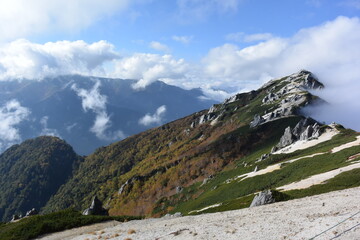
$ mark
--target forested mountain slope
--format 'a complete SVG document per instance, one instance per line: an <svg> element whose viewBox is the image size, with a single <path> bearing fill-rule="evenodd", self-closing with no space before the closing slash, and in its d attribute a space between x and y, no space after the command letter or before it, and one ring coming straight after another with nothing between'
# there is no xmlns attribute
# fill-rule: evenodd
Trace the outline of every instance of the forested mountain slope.
<svg viewBox="0 0 360 240"><path fill-rule="evenodd" d="M59 187L69 179L82 160L73 150L72 147L62 140L55 137L39 137L35 139L28 140L19 145L14 145L2 154L0 156L0 216L2 220L9 220L13 214L24 214L33 208L39 209L44 206L51 196L56 193Z"/></svg>

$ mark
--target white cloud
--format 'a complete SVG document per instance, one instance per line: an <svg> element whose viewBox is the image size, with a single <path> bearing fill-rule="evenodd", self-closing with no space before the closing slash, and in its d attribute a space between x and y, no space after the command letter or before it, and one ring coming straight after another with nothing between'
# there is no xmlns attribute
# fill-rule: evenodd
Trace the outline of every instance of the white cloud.
<svg viewBox="0 0 360 240"><path fill-rule="evenodd" d="M66 126L66 130L68 133L72 133L70 132L79 124L77 123L72 123L74 124L70 124Z"/></svg>
<svg viewBox="0 0 360 240"><path fill-rule="evenodd" d="M16 127L19 124L23 121L27 119L30 114L30 110L25 107L21 106L21 105L17 100L13 99L13 100L7 102L2 106L0 108L0 150L4 150L12 145L21 141L21 137L19 131Z"/></svg>
<svg viewBox="0 0 360 240"><path fill-rule="evenodd" d="M113 132L109 132L109 128L111 127L111 123L110 116L107 115L106 108L107 98L105 95L101 95L100 90L101 85L99 80L97 80L94 85L92 89L88 90L79 88L77 88L76 84L72 84L72 88L82 100L82 106L84 111L86 112L90 110L94 112L96 116L94 123L90 130L92 132L100 139L105 140L114 140L121 139L125 138L125 134L120 130Z"/></svg>
<svg viewBox="0 0 360 240"><path fill-rule="evenodd" d="M143 89L152 83L157 80L165 80L167 79L172 80L183 79L190 68L184 59L175 59L170 55L146 54L141 53L137 53L132 56L123 58L123 59L116 61L115 67L115 71L113 75L116 77L127 79L141 79L133 85L134 89Z"/></svg>
<svg viewBox="0 0 360 240"><path fill-rule="evenodd" d="M47 116L45 116L40 119L40 122L42 126L42 130L40 134L40 135L45 136L54 136L61 137L57 130L55 129L48 128L48 123L49 117Z"/></svg>
<svg viewBox="0 0 360 240"><path fill-rule="evenodd" d="M255 88L261 85L264 81L274 77L279 77L296 72L301 69L307 69L315 73L326 86L325 90L318 94L331 104L327 113L319 117L320 120L331 121L335 120L346 125L360 130L360 115L358 103L358 95L360 88L360 18L339 17L334 20L312 28L303 29L290 38L272 38L264 42L241 49L237 46L228 44L212 49L203 61L206 75L213 84L220 80L222 86L233 84L250 88ZM342 114L336 114L336 109L341 109Z"/></svg>
<svg viewBox="0 0 360 240"><path fill-rule="evenodd" d="M250 34L246 34L242 32L236 32L238 33L234 33L228 34L225 38L228 40L238 42L253 42L269 40L275 37L270 33L262 33Z"/></svg>
<svg viewBox="0 0 360 240"><path fill-rule="evenodd" d="M226 40L238 42L242 42L244 38L245 33L243 32L238 32L234 33L231 33L226 35L225 38Z"/></svg>
<svg viewBox="0 0 360 240"><path fill-rule="evenodd" d="M164 116L166 112L166 107L167 106L163 105L159 107L153 115L147 114L139 120L139 124L146 126L147 126L151 125L156 124L160 125L162 122Z"/></svg>
<svg viewBox="0 0 360 240"><path fill-rule="evenodd" d="M196 20L204 20L210 16L214 14L226 14L237 11L239 5L242 0L177 0L178 10L178 16L179 20L183 22L190 23Z"/></svg>
<svg viewBox="0 0 360 240"><path fill-rule="evenodd" d="M178 36L174 35L173 37L172 35L172 39L175 41L180 42L184 44L188 44L192 41L193 37L194 36Z"/></svg>
<svg viewBox="0 0 360 240"><path fill-rule="evenodd" d="M220 102L221 102L225 99L232 96L233 95L234 95L238 92L234 92L230 93L226 91L218 89L214 89L210 87L208 88L203 87L202 90L202 91L204 95L199 97L202 100L216 100Z"/></svg>
<svg viewBox="0 0 360 240"><path fill-rule="evenodd" d="M274 68L273 61L276 61L280 54L287 46L287 42L281 39L273 39L262 43L242 49L237 46L232 44L227 44L210 50L207 56L203 59L204 69L204 77L208 78L208 84L220 87L238 86L238 90L253 89L259 86L270 79L272 75L268 73Z"/></svg>
<svg viewBox="0 0 360 240"><path fill-rule="evenodd" d="M273 38L273 35L270 33L259 33L255 34L245 35L244 40L246 42L262 41L267 40Z"/></svg>
<svg viewBox="0 0 360 240"><path fill-rule="evenodd" d="M9 43L0 49L0 80L4 80L16 78L40 79L47 76L52 76L68 74L99 75L104 74L103 64L108 61L118 58L118 54L113 50L114 46L105 41L101 41L90 44L83 41L76 41L72 42L66 41L50 42L43 44L36 44L22 39Z"/></svg>
<svg viewBox="0 0 360 240"><path fill-rule="evenodd" d="M82 98L82 106L84 111L87 112L88 110L92 110L97 113L100 112L104 111L106 108L107 97L105 95L101 95L99 91L100 85L101 87L100 81L96 81L92 89L88 90L79 88L77 88L76 84L73 84L71 88L78 94L78 96Z"/></svg>
<svg viewBox="0 0 360 240"><path fill-rule="evenodd" d="M153 42L150 42L149 46L151 46L149 47L158 51L166 52L170 52L170 48L166 45L156 41L151 41Z"/></svg>
<svg viewBox="0 0 360 240"><path fill-rule="evenodd" d="M1 39L6 40L12 40L16 38L29 36L29 35L47 32L74 32L85 28L96 22L117 12L127 10L134 1L126 0L50 0L2 0L0 3L0 25ZM138 0L134 2L140 2Z"/></svg>

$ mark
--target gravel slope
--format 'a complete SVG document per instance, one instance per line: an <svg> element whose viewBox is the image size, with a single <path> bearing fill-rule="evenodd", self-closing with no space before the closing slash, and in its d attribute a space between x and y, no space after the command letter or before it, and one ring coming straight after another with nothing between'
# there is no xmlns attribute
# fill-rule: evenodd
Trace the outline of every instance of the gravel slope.
<svg viewBox="0 0 360 240"><path fill-rule="evenodd" d="M360 187L300 199L263 206L253 208L210 214L172 218L149 219L117 224L113 222L101 226L102 230L99 229L99 224L92 225L87 228L80 228L53 234L40 239L75 239L80 240L89 239L149 239L153 240L172 239L268 239L309 239L340 222L359 212L360 212ZM316 239L349 239L360 239L360 213L325 233L315 238Z"/></svg>

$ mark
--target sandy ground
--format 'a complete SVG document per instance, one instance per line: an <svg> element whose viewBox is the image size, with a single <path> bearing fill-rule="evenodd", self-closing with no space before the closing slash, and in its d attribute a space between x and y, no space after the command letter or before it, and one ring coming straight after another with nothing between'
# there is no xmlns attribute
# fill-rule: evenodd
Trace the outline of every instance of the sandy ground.
<svg viewBox="0 0 360 240"><path fill-rule="evenodd" d="M360 168L360 162L353 164L340 168L327 172L315 175L297 182L295 182L282 186L276 189L283 191L286 191L298 189L305 189L310 187L314 185L320 184L344 172L350 171L354 169Z"/></svg>
<svg viewBox="0 0 360 240"><path fill-rule="evenodd" d="M255 176L262 175L281 169L281 163L277 164L271 165L263 169L243 174L236 177L230 181L227 182L229 182L242 178L241 181L247 178L250 178Z"/></svg>
<svg viewBox="0 0 360 240"><path fill-rule="evenodd" d="M145 239L157 240L170 239L243 239L265 239L269 240L276 239L310 239L325 230L346 219L346 221L314 239L342 239L347 240L356 239L360 239L360 188L353 188L321 195L263 206L226 212L174 218L170 218L149 219L124 223L119 223L115 226L105 228L100 231L98 227L100 224L93 225L89 228L79 228L55 234L41 239L57 240L58 239L75 239L80 240L89 239ZM348 218L357 213L359 213L349 219ZM69 238L70 235L75 238Z"/></svg>
<svg viewBox="0 0 360 240"><path fill-rule="evenodd" d="M43 236L35 239L59 240L68 240L73 239L73 238L78 236L83 233L94 233L98 231L99 232L103 229L112 227L116 226L120 223L116 221L109 221L101 223L95 224L94 224L77 228L60 232L59 233L49 234Z"/></svg>
<svg viewBox="0 0 360 240"><path fill-rule="evenodd" d="M281 169L282 164L287 163L292 163L299 160L306 158L309 158L320 155L324 154L326 153L317 153L313 154L297 158L293 159L280 163L272 165L267 166L265 169L262 169L260 170L247 173L237 176L235 178L227 180L226 183L230 183L232 181L240 179L240 181L245 180L243 179L254 177L259 175L263 175L274 171L277 170Z"/></svg>
<svg viewBox="0 0 360 240"><path fill-rule="evenodd" d="M347 143L337 147L333 148L331 152L334 153L338 152L344 149L359 145L360 145L360 136L357 136L357 139L355 141Z"/></svg>

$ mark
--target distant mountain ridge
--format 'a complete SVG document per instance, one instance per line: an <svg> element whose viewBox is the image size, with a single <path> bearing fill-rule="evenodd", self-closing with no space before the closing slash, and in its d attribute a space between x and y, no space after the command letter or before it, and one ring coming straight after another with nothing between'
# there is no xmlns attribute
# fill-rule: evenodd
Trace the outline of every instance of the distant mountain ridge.
<svg viewBox="0 0 360 240"><path fill-rule="evenodd" d="M0 118L10 121L5 128L11 129L12 133L4 131L0 136L0 151L21 140L36 137L42 135L52 135L61 137L71 144L79 154L89 154L99 147L143 131L147 129L176 119L202 109L208 108L214 101L204 99L200 89L186 90L160 82L155 82L143 90L136 90L132 89L133 80L112 79L72 75L44 79L40 81L26 80L0 81L0 107L4 113ZM139 120L147 116L143 122Z"/></svg>

